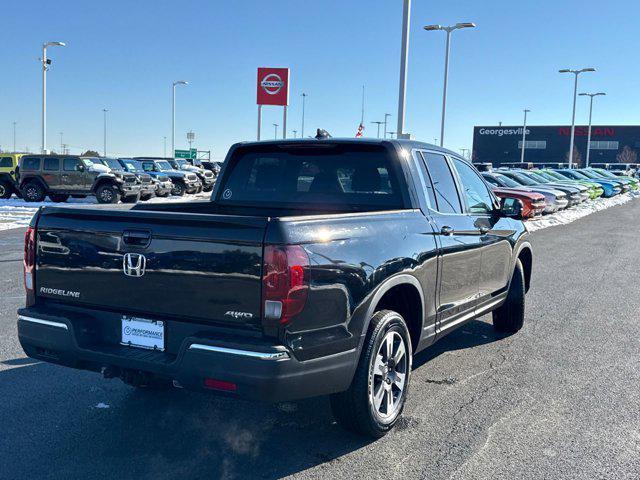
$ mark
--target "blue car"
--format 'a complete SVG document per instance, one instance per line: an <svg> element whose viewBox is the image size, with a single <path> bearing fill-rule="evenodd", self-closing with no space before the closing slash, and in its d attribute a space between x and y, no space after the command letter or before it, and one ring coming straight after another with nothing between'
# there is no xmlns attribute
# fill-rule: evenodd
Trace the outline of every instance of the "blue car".
<svg viewBox="0 0 640 480"><path fill-rule="evenodd" d="M591 178L573 169L554 169L554 171L572 180L588 181L600 184L604 191L603 197L609 198L619 194L623 191L623 187L622 182L618 182L617 180L613 180L597 179Z"/></svg>

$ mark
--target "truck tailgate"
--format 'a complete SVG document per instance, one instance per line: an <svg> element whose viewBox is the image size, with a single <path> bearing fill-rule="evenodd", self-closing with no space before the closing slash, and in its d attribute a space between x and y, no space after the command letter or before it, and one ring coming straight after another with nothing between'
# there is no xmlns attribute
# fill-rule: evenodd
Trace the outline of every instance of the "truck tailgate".
<svg viewBox="0 0 640 480"><path fill-rule="evenodd" d="M71 208L44 208L37 223L36 295L60 302L144 316L180 319L254 329L260 328L262 245L268 218L254 217L165 212Z"/></svg>

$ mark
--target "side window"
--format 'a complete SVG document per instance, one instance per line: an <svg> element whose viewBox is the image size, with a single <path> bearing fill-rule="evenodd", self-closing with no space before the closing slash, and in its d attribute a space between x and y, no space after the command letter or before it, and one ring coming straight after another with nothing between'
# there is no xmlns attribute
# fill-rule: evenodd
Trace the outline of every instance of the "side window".
<svg viewBox="0 0 640 480"><path fill-rule="evenodd" d="M459 175L462 184L463 194L469 207L469 213L476 214L483 214L490 213L493 209L493 199L485 183L471 166L455 157L453 163Z"/></svg>
<svg viewBox="0 0 640 480"><path fill-rule="evenodd" d="M81 164L78 158L65 158L63 162L63 170L66 171L76 171L76 167Z"/></svg>
<svg viewBox="0 0 640 480"><path fill-rule="evenodd" d="M142 167L145 172L152 172L154 171L153 164L148 162L144 162L143 164L142 162Z"/></svg>
<svg viewBox="0 0 640 480"><path fill-rule="evenodd" d="M38 157L23 157L21 161L21 169L24 170L38 170L40 167L40 158Z"/></svg>
<svg viewBox="0 0 640 480"><path fill-rule="evenodd" d="M419 177L426 196L429 208L437 211L437 204L435 194L430 176L426 168L422 152L415 152Z"/></svg>
<svg viewBox="0 0 640 480"><path fill-rule="evenodd" d="M462 213L462 208L453 176L445 157L440 154L425 152L423 155L430 175L437 203L437 210L442 213Z"/></svg>
<svg viewBox="0 0 640 480"><path fill-rule="evenodd" d="M46 171L58 171L60 167L60 160L57 158L45 158L43 162L43 170Z"/></svg>
<svg viewBox="0 0 640 480"><path fill-rule="evenodd" d="M0 158L0 167L3 168L10 168L13 166L12 159L11 157L4 157Z"/></svg>

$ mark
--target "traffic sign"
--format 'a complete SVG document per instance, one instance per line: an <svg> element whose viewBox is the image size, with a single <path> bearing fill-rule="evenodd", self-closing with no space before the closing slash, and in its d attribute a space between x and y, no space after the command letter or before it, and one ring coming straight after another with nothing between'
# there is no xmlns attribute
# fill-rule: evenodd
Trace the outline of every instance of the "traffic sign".
<svg viewBox="0 0 640 480"><path fill-rule="evenodd" d="M197 157L197 149L191 148L193 149L185 150L175 150L174 158L187 159L196 159Z"/></svg>

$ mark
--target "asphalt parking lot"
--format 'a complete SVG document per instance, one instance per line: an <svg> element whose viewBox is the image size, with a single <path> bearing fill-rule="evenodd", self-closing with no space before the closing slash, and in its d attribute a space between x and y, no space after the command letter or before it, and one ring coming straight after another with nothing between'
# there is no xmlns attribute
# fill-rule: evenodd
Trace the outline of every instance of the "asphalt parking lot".
<svg viewBox="0 0 640 480"><path fill-rule="evenodd" d="M537 231L532 234L535 258L532 288L527 298L527 316L524 330L510 338L495 334L488 315L450 335L416 358L409 401L399 429L373 444L343 431L332 420L326 398L276 405L263 405L176 390L160 393L137 391L115 380L104 380L95 374L70 370L25 358L16 338L15 311L24 300L21 276L22 230L0 231L0 460L0 478L135 478L139 479L200 478L363 478L494 479L589 478L640 479L640 376L638 236L640 229L640 199L628 203L589 215L570 224Z"/></svg>

